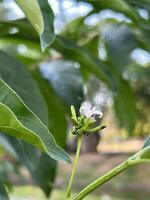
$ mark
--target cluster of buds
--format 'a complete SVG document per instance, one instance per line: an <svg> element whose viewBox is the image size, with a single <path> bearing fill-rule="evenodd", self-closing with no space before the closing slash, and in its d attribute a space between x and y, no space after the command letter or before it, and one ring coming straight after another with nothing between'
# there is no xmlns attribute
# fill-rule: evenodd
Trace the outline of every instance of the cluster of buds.
<svg viewBox="0 0 150 200"><path fill-rule="evenodd" d="M71 106L71 112L72 116L71 118L74 126L73 126L71 131L72 133L72 134L80 136L86 136L92 133L97 132L105 128L107 126L105 125L98 125L97 127L97 120L95 119L100 118L98 119L102 118L103 115L101 111L100 111L95 107L93 106L92 108L91 105L89 103L85 103L85 104L81 106L80 111L80 115L81 116L77 117L76 112L74 106Z"/></svg>

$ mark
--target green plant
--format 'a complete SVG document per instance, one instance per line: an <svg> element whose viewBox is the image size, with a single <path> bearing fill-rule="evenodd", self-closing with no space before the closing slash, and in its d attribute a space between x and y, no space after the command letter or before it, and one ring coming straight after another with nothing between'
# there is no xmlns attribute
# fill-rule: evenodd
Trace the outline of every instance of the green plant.
<svg viewBox="0 0 150 200"><path fill-rule="evenodd" d="M108 0L107 2L101 1L85 1L92 6L92 10L84 16L78 17L69 23L56 35L53 28L54 16L53 12L47 0L36 0L28 1L18 0L12 1L17 3L25 14L25 18L13 19L7 18L8 11L2 3L6 1L1 0L0 27L0 118L0 140L1 144L15 159L26 167L30 173L35 183L49 196L52 189L52 183L55 178L57 163L55 160L71 161L64 150L67 138L67 121L70 105L74 105L77 111L85 97L83 91L83 85L86 85L91 75L97 77L100 82L103 82L111 94L114 102L113 106L120 125L125 128L131 137L136 124L137 112L134 90L134 82L128 74L131 70L130 66L138 68L144 66L144 73L148 75L149 67L142 64L139 65L135 60L131 59L132 52L137 48L141 48L148 52L150 48L149 43L149 15L146 20L140 13L141 7L145 12L149 13L149 1L147 0L138 2L134 0ZM88 127L94 122L83 117L76 121L75 114L73 117L74 127L72 132L77 135L87 134L104 127ZM106 9L109 9L114 12L122 14L126 19L120 22L118 18L112 17L104 19L93 25L88 25L84 22L90 17ZM147 140L147 147L142 150L135 159L141 162L149 161L143 157L148 156L149 140ZM9 185L8 181L1 178L0 188L0 193L7 199L7 194L3 185ZM102 45L106 52L106 56L102 59L99 55L100 45ZM95 189L99 185L105 180L100 178L91 188ZM49 76L42 71L45 65L51 70ZM144 88L150 85L144 82ZM79 141L79 148L82 140L80 136ZM126 165L122 164L119 171ZM107 179L111 178L110 173ZM83 195L84 191L78 194ZM82 0L77 0L77 2L82 2ZM150 94L146 94L148 99ZM97 91L95 87L93 91ZM89 187L86 191L90 191Z"/></svg>
<svg viewBox="0 0 150 200"><path fill-rule="evenodd" d="M130 167L143 163L150 163L150 138L147 139L142 149L134 155L130 157L119 165L102 176L97 179L87 186L80 191L79 193L72 197L71 194L71 190L72 184L74 179L80 152L81 147L84 136L87 136L92 133L92 135L95 131L100 130L106 127L106 125L102 125L92 128L89 127L95 123L97 122L94 118L96 114L97 116L99 112L94 110L94 112L90 111L90 116L85 114L80 116L81 117L77 117L76 114L74 107L73 106L71 107L72 119L74 125L72 129L72 134L76 135L78 139L77 146L75 161L74 162L72 172L70 178L69 184L67 190L67 200L81 200L85 198L89 194L96 189L117 175ZM82 108L86 110L88 108Z"/></svg>

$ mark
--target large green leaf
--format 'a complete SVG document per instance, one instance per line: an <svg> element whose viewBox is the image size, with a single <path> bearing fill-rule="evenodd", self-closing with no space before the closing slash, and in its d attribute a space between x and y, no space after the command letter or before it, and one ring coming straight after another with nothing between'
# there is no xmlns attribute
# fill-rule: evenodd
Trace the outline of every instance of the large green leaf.
<svg viewBox="0 0 150 200"><path fill-rule="evenodd" d="M11 135L24 140L38 147L45 152L51 157L54 159L59 160L70 161L69 157L68 156L56 143L53 137L48 130L44 124L33 114L31 110L29 110L17 94L5 83L1 80L0 81L0 92L1 90L0 97L0 131Z"/></svg>
<svg viewBox="0 0 150 200"><path fill-rule="evenodd" d="M34 1L26 0L27 1L21 0L15 0L24 12L26 16L33 26L39 35L40 37L42 50L44 51L54 40L55 37L54 32L53 24L54 18L53 12L47 0L32 0Z"/></svg>
<svg viewBox="0 0 150 200"><path fill-rule="evenodd" d="M42 73L44 78L48 80L54 90L60 96L62 100L70 106L70 105L74 105L78 110L83 99L83 81L81 76L80 69L78 69L78 64L73 62L61 60L58 60L60 61L56 61L43 63L40 65L40 70Z"/></svg>
<svg viewBox="0 0 150 200"><path fill-rule="evenodd" d="M20 63L6 54L2 52L1 51L0 70L1 68L0 73L4 80L17 92L32 111L48 126L49 126L48 119L47 105L46 104L35 82L32 78L32 77L26 68ZM17 159L25 166L27 167L37 185L38 185L43 189L47 196L48 195L49 195L52 188L52 184L48 184L54 179L55 170L56 166L56 162L49 157L44 155L42 152L42 154L36 149L33 146L26 143L18 139L7 136L7 138L5 135L5 142L2 144L6 144L6 139L8 144L4 146L6 147L11 146L10 152L12 153L16 153L12 155ZM38 173L39 168L41 168L37 166L42 166L42 165L48 167L49 171L43 172L45 171L42 171ZM42 178L42 172L43 174L43 181L41 180ZM55 132L55 128L53 128L54 133ZM35 170L37 174L35 176ZM40 177L37 175L40 174ZM42 163L39 162L42 161ZM55 169L54 167L55 164Z"/></svg>
<svg viewBox="0 0 150 200"><path fill-rule="evenodd" d="M9 198L6 190L2 183L0 181L0 199L3 200L9 200Z"/></svg>
<svg viewBox="0 0 150 200"><path fill-rule="evenodd" d="M43 79L41 74L40 74L39 70L35 69L32 71L33 76L37 82L43 96L44 97L47 104L48 112L49 126L49 130L52 132L55 139L58 144L63 148L65 148L66 143L67 131L67 126L66 115L64 107L61 102L59 98L55 93L51 86L47 81ZM63 82L62 84L64 84Z"/></svg>
<svg viewBox="0 0 150 200"><path fill-rule="evenodd" d="M118 90L115 97L114 98L114 105L115 111L120 123L120 125L126 128L131 135L135 126L136 118L136 113L135 98L132 90L128 82L124 80L121 80L120 83L119 87L118 85Z"/></svg>
<svg viewBox="0 0 150 200"><path fill-rule="evenodd" d="M115 81L112 76L108 66L103 62L99 60L96 56L91 55L90 50L88 52L87 48L81 47L77 45L76 44L76 43L70 40L69 40L65 37L63 37L57 36L52 46L54 48L58 51L62 53L65 58L71 60L76 61L80 63L82 67L86 68L89 71L93 73L99 78L102 80L103 80L108 83L110 87L115 87ZM2 37L6 37L9 35L9 39L10 37L14 37L18 39L26 39L31 40L37 42L36 35L35 33L31 32L31 30L30 25L23 20L19 20L17 21L13 21L13 26L15 26L20 30L18 33L14 34L13 35L8 34L9 29L11 24L9 24L4 22L0 25L6 29L5 33L2 34ZM29 29L30 34L24 34L27 30L27 33Z"/></svg>
<svg viewBox="0 0 150 200"><path fill-rule="evenodd" d="M43 98L35 82L29 72L25 67L25 66L21 64L21 63L9 56L5 53L1 51L0 52L0 78L4 80L21 98L30 109L39 117L46 126L48 125L48 121L47 119L48 115L47 111L47 107ZM42 109L41 107L42 105Z"/></svg>

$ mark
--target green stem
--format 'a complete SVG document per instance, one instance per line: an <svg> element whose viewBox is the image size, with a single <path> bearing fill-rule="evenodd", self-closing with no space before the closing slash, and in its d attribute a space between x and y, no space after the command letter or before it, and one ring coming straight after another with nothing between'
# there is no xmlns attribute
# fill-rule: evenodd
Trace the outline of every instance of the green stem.
<svg viewBox="0 0 150 200"><path fill-rule="evenodd" d="M122 163L104 175L97 179L89 185L79 192L76 196L71 199L74 200L82 200L84 198L90 193L102 185L106 182L111 179L118 174L125 170L129 167L131 166L128 164L128 160L126 160L126 161Z"/></svg>
<svg viewBox="0 0 150 200"><path fill-rule="evenodd" d="M75 159L74 161L72 170L69 183L67 190L67 200L71 200L71 189L74 179L77 166L80 153L80 151L83 139L83 136L78 136L77 147Z"/></svg>

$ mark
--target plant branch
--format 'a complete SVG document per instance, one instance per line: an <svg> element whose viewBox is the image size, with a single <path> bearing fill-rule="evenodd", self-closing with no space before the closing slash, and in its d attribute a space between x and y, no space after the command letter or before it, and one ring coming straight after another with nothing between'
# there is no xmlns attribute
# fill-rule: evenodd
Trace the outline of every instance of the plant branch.
<svg viewBox="0 0 150 200"><path fill-rule="evenodd" d="M126 161L122 163L104 175L97 179L89 185L82 190L74 197L73 198L72 200L82 200L84 198L90 193L102 185L106 182L111 179L118 174L127 169L127 168L131 166L131 165L128 164L128 160L126 160Z"/></svg>
<svg viewBox="0 0 150 200"><path fill-rule="evenodd" d="M72 170L69 183L67 190L67 200L71 200L71 189L74 179L77 166L79 158L81 147L83 139L83 136L78 136L77 147L75 159L74 161Z"/></svg>

